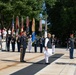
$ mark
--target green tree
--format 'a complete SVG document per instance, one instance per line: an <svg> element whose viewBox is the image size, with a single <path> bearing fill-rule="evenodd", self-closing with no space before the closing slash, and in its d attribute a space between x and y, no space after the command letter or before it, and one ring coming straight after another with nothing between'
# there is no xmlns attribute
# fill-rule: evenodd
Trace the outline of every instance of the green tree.
<svg viewBox="0 0 76 75"><path fill-rule="evenodd" d="M74 0L46 0L46 5L47 9L48 19L51 23L52 25L51 29L48 29L53 33L59 38L60 38L64 46L65 45L65 41L67 37L68 38L70 33L74 32L75 34L76 30L76 20L75 22L76 18L76 13L75 15L76 11L76 1Z"/></svg>
<svg viewBox="0 0 76 75"><path fill-rule="evenodd" d="M36 18L37 22L39 19L39 15L42 10L42 6L43 0L0 0L0 17L1 23L4 27L5 26L9 28L11 25L11 21L14 14L14 18L16 18L16 16L20 16L19 17L23 16L25 21L26 19L26 17L29 16L31 22L33 17Z"/></svg>

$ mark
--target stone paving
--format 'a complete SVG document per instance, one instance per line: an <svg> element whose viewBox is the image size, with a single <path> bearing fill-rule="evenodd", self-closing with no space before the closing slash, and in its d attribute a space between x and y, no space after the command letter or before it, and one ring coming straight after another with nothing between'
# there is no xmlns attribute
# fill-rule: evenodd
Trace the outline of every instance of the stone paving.
<svg viewBox="0 0 76 75"><path fill-rule="evenodd" d="M20 57L19 59L20 55L20 53L16 51L18 50L14 51L16 52L12 52L10 51L11 52L1 51L0 49L0 75L10 75L15 72L22 69L27 67L28 66L32 65L32 64L41 60L44 59L44 54L42 53L38 53L40 52L39 47L37 48L38 52L36 53L34 53L34 49L33 46L30 54L28 51L28 49L25 56L25 60L28 62L31 62L29 63L20 63L19 61ZM74 59L69 59L69 50L67 50L64 48L65 49L60 48L56 48L56 50L55 54L64 54L64 55L53 62L41 70L34 75L76 75L76 49L74 52Z"/></svg>

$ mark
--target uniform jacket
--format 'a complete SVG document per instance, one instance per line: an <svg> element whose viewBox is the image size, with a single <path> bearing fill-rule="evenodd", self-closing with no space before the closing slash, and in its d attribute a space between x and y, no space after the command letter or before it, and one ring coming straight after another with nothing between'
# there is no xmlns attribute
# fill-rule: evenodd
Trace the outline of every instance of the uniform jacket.
<svg viewBox="0 0 76 75"><path fill-rule="evenodd" d="M27 37L25 36L21 36L20 43L21 41L21 48L25 48L26 50L27 46Z"/></svg>

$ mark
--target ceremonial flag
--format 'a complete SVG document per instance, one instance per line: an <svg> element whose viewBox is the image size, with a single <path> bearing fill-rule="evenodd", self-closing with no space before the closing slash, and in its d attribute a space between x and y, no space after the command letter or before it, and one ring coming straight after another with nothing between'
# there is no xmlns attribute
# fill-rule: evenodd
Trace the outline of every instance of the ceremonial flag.
<svg viewBox="0 0 76 75"><path fill-rule="evenodd" d="M35 33L36 32L32 32L32 42L34 42L36 38Z"/></svg>
<svg viewBox="0 0 76 75"><path fill-rule="evenodd" d="M39 31L42 31L42 19L40 19L39 24Z"/></svg>
<svg viewBox="0 0 76 75"><path fill-rule="evenodd" d="M28 34L29 30L29 17L27 15L26 22L26 31Z"/></svg>
<svg viewBox="0 0 76 75"><path fill-rule="evenodd" d="M23 22L23 16L21 19L21 33L24 29Z"/></svg>
<svg viewBox="0 0 76 75"><path fill-rule="evenodd" d="M35 19L33 17L32 26L32 32L36 31L35 30Z"/></svg>
<svg viewBox="0 0 76 75"><path fill-rule="evenodd" d="M16 34L20 33L19 32L19 17L17 15L16 20Z"/></svg>
<svg viewBox="0 0 76 75"><path fill-rule="evenodd" d="M19 29L19 17L17 15L16 20L16 29Z"/></svg>
<svg viewBox="0 0 76 75"><path fill-rule="evenodd" d="M14 31L14 17L13 15L12 24L12 35Z"/></svg>
<svg viewBox="0 0 76 75"><path fill-rule="evenodd" d="M33 17L32 26L32 42L36 41L35 40L35 19Z"/></svg>

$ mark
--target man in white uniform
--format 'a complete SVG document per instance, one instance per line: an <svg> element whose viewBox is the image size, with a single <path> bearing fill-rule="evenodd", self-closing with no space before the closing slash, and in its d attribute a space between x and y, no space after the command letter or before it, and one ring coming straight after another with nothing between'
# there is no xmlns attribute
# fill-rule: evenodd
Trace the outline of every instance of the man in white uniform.
<svg viewBox="0 0 76 75"><path fill-rule="evenodd" d="M29 53L31 51L32 47L32 39L30 34L28 41L28 47Z"/></svg>
<svg viewBox="0 0 76 75"><path fill-rule="evenodd" d="M56 39L55 41L55 35L53 33L52 38L52 54L56 53L55 52L55 43Z"/></svg>
<svg viewBox="0 0 76 75"><path fill-rule="evenodd" d="M44 52L45 56L45 63L48 64L49 64L49 56L52 55L52 47L51 34L49 33L48 32L47 37L45 40L45 48Z"/></svg>
<svg viewBox="0 0 76 75"><path fill-rule="evenodd" d="M7 33L7 31L4 27L3 34L3 39L5 40Z"/></svg>

